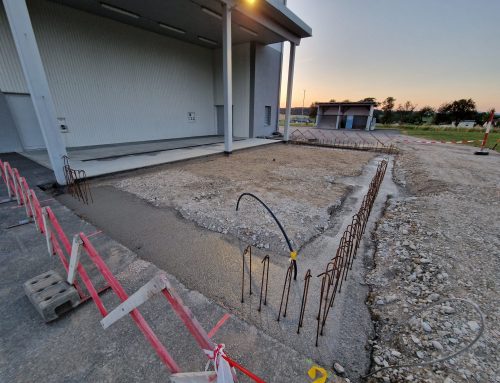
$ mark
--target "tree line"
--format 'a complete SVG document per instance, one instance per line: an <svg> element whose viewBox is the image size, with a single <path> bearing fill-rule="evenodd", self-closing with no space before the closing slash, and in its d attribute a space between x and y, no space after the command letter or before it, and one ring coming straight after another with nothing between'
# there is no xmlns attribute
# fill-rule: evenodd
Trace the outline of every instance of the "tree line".
<svg viewBox="0 0 500 383"><path fill-rule="evenodd" d="M461 99L445 103L436 109L430 106L424 106L420 108L415 104L410 101L406 101L397 105L394 97L390 96L381 102L372 97L363 98L360 102L374 102L376 109L373 116L383 124L399 123L404 124L421 124L425 123L432 124L457 124L461 121L466 120L473 120L478 124L485 124L490 112L484 113L477 111L475 101L471 99ZM317 102L313 102L309 109L311 118L315 118L317 113ZM350 100L345 100L341 102L350 102ZM330 102L336 102L333 98Z"/></svg>

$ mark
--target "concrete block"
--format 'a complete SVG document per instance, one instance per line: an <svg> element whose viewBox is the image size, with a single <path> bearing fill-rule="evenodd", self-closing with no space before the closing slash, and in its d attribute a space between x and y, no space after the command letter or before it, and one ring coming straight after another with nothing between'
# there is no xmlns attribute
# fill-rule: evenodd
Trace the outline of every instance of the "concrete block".
<svg viewBox="0 0 500 383"><path fill-rule="evenodd" d="M80 302L80 298L76 289L70 285L56 272L51 270L31 279L23 284L26 295L45 321L49 322L54 320L64 313L76 307Z"/></svg>

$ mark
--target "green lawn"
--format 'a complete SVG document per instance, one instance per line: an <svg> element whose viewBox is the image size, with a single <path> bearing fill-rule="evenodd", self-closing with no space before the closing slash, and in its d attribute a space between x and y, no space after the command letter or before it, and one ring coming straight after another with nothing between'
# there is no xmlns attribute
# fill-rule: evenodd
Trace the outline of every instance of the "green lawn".
<svg viewBox="0 0 500 383"><path fill-rule="evenodd" d="M474 129L448 128L413 126L400 126L399 128L402 133L412 136L437 141L450 141L473 140L479 141L483 139L484 135L484 129ZM495 150L500 152L500 132L498 128L494 131L490 132L486 146L490 148L494 146L496 142L499 142ZM475 142L473 143L469 143L467 145L480 146L481 142Z"/></svg>

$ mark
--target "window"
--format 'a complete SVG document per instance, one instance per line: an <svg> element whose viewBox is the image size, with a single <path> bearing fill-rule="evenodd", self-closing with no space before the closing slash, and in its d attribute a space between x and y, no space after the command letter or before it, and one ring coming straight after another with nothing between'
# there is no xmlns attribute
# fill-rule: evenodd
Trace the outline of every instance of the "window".
<svg viewBox="0 0 500 383"><path fill-rule="evenodd" d="M271 124L271 106L265 106L265 121L264 121L266 126L270 126Z"/></svg>

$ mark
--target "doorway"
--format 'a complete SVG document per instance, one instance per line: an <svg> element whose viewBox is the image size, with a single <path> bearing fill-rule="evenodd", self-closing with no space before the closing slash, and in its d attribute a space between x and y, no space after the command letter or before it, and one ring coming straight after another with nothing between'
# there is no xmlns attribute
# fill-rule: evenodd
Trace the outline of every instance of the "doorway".
<svg viewBox="0 0 500 383"><path fill-rule="evenodd" d="M6 100L19 135L23 148L27 150L45 149L45 144L30 95L26 94L5 94Z"/></svg>

